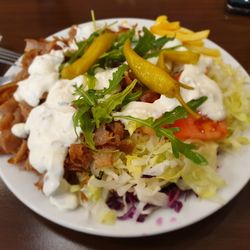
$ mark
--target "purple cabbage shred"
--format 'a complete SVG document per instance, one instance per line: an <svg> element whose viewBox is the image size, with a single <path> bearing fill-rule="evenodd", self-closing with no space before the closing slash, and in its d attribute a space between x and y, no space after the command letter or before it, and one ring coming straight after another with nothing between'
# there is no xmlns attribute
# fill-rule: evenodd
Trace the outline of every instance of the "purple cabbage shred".
<svg viewBox="0 0 250 250"><path fill-rule="evenodd" d="M137 207L134 206L130 207L126 213L121 216L118 217L119 220L125 220L132 219L135 213L136 209L136 208Z"/></svg>
<svg viewBox="0 0 250 250"><path fill-rule="evenodd" d="M161 190L163 192L167 194L168 196L168 207L175 210L176 212L180 212L181 208L183 207L183 203L179 200L181 196L186 194L188 192L180 190L178 186L174 184L171 184Z"/></svg>
<svg viewBox="0 0 250 250"><path fill-rule="evenodd" d="M127 211L126 213L121 216L117 217L119 218L117 219L124 220L132 219L135 213L136 209L136 205L138 202L139 201L136 195L132 192L126 192L125 196L125 200L126 202L130 207Z"/></svg>
<svg viewBox="0 0 250 250"><path fill-rule="evenodd" d="M122 210L124 208L124 204L122 199L123 198L119 196L116 191L112 190L111 192L110 190L108 197L106 201L107 206L111 209L118 211Z"/></svg>
<svg viewBox="0 0 250 250"><path fill-rule="evenodd" d="M125 199L127 203L133 205L139 201L136 195L132 192L126 192L126 196Z"/></svg>
<svg viewBox="0 0 250 250"><path fill-rule="evenodd" d="M182 207L183 207L183 203L181 201L175 200L171 205L170 207L169 205L170 208L175 210L175 212L179 213Z"/></svg>
<svg viewBox="0 0 250 250"><path fill-rule="evenodd" d="M140 214L137 219L136 221L141 223L145 221L146 217L150 214Z"/></svg>

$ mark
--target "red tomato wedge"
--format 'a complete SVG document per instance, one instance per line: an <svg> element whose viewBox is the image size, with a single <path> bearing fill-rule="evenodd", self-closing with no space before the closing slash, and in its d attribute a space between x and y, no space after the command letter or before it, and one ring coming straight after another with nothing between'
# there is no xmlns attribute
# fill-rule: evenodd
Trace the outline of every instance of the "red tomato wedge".
<svg viewBox="0 0 250 250"><path fill-rule="evenodd" d="M195 139L204 141L219 140L220 140L224 138L228 135L226 120L220 121L214 121L208 118L204 117L200 118L201 119L196 119L191 115L190 114L187 118L178 120L173 124L173 127L179 127L180 131L176 132L175 135L178 138L182 140L189 139Z"/></svg>

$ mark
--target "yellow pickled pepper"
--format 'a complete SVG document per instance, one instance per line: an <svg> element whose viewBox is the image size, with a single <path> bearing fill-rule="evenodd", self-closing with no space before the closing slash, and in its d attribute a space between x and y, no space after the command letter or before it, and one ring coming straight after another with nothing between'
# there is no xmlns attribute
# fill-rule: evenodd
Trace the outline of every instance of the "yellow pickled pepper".
<svg viewBox="0 0 250 250"><path fill-rule="evenodd" d="M81 58L80 58L70 65L64 67L61 73L62 78L71 79L72 79L79 75L86 73L90 68L96 62L100 56L110 49L116 37L116 33L106 32L95 38L91 45L87 48L86 52L83 54Z"/></svg>
<svg viewBox="0 0 250 250"><path fill-rule="evenodd" d="M191 109L189 107L184 101L180 94L180 83L174 79L163 69L149 62L140 56L131 48L131 44L129 40L127 40L124 45L123 52L129 66L137 78L141 82L145 85L150 89L160 94L165 95L170 98L176 98L188 112L194 116L194 117L199 118L200 116Z"/></svg>

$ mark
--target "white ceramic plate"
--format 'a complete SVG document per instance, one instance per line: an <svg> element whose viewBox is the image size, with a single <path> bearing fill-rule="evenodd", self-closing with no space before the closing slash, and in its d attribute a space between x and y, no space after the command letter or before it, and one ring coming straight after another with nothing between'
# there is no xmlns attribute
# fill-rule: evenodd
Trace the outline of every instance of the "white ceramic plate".
<svg viewBox="0 0 250 250"><path fill-rule="evenodd" d="M220 191L219 195L223 198L224 202L220 204L192 197L186 201L180 213L177 213L170 209L163 209L156 212L143 223L137 223L133 221L119 221L114 225L102 225L97 223L87 217L83 207L71 212L61 212L57 208L50 204L48 199L32 185L36 182L37 177L31 173L23 171L7 163L8 157L0 157L0 174L3 180L15 196L31 209L40 215L47 219L65 227L90 234L118 237L134 237L158 234L175 230L194 223L208 216L218 210L236 196L247 183L250 177L250 168L248 167L250 158L250 147L246 146L239 151L228 154L221 155L219 159L219 174L227 181L227 186ZM243 74L247 74L237 61L224 50L212 42L208 40L206 42L207 46L220 49L225 62L241 69ZM153 21L143 19L119 18L111 19L97 21L102 22L111 23L118 20L120 22L127 20L131 25L136 23L140 26L148 26L152 25ZM56 35L67 36L67 29L57 33ZM12 73L17 69L11 68L8 72L8 74ZM91 25L90 23L81 24L85 26ZM250 138L250 133L247 134Z"/></svg>

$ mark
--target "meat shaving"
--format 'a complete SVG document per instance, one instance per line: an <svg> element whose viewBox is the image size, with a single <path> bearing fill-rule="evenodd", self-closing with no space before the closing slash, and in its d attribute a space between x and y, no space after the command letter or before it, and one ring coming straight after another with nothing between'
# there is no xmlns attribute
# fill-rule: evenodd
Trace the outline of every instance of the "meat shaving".
<svg viewBox="0 0 250 250"><path fill-rule="evenodd" d="M9 159L8 162L12 164L18 164L23 162L27 160L28 159L28 155L29 151L27 145L27 141L25 140L23 140L21 145L16 154Z"/></svg>
<svg viewBox="0 0 250 250"><path fill-rule="evenodd" d="M70 171L81 172L85 171L90 168L91 162L92 164L93 159L92 155L88 148L82 144L71 144L69 148L68 155L65 161L64 167L66 171Z"/></svg>

